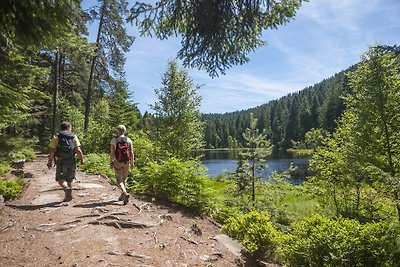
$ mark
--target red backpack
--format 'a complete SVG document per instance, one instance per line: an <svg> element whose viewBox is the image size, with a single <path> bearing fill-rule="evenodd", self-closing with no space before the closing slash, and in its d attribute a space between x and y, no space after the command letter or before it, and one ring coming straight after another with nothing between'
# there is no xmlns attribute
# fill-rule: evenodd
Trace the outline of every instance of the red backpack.
<svg viewBox="0 0 400 267"><path fill-rule="evenodd" d="M118 162L121 162L126 163L130 161L131 157L131 153L128 142L126 137L117 137L116 140L115 153L115 157Z"/></svg>

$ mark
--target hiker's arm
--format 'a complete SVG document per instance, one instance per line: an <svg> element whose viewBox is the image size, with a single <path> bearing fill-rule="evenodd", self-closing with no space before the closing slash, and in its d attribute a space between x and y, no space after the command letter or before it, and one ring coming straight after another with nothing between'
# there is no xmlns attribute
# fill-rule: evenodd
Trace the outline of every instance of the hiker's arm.
<svg viewBox="0 0 400 267"><path fill-rule="evenodd" d="M134 166L134 154L132 149L132 145L130 143L130 155L131 153L130 158L130 167L133 168Z"/></svg>
<svg viewBox="0 0 400 267"><path fill-rule="evenodd" d="M114 156L115 146L111 144L110 147L110 167L114 167L112 165L115 160L115 154Z"/></svg>
<svg viewBox="0 0 400 267"><path fill-rule="evenodd" d="M53 165L53 161L55 157L55 153L56 149L54 148L50 148L49 154L48 157L47 167L50 169Z"/></svg>
<svg viewBox="0 0 400 267"><path fill-rule="evenodd" d="M84 158L83 153L80 147L80 146L75 149L75 150L80 160L81 164L82 164L86 163L84 162Z"/></svg>

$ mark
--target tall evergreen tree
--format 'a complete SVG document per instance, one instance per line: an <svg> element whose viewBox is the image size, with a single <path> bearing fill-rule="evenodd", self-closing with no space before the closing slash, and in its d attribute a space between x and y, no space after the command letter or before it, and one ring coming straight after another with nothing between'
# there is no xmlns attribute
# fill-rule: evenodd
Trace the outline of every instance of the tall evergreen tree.
<svg viewBox="0 0 400 267"><path fill-rule="evenodd" d="M117 94L126 95L120 90L128 90L120 85L126 85L125 78L124 66L126 59L125 55L129 50L133 42L133 38L127 34L125 27L125 20L128 11L127 6L128 4L126 0L102 0L100 7L96 7L91 10L92 20L98 19L99 23L96 41L96 49L93 55L85 103L85 131L89 126L89 121L91 102L93 99L99 99L106 94ZM96 91L93 90L93 85L96 89Z"/></svg>
<svg viewBox="0 0 400 267"><path fill-rule="evenodd" d="M166 71L162 77L162 83L163 87L157 90L156 93L158 100L151 108L155 111L154 118L154 122L152 129L153 136L159 143L165 156L174 156L182 159L186 159L194 157L194 151L203 147L204 133L204 125L200 118L200 113L199 109L201 100L201 97L197 95L197 90L201 87L194 85L193 80L189 77L187 71L179 69L176 61L170 61Z"/></svg>

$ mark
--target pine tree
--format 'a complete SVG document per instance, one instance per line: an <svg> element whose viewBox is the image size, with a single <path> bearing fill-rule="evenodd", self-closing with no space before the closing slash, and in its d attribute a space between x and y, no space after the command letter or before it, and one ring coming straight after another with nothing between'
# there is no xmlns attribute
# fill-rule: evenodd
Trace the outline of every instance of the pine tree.
<svg viewBox="0 0 400 267"><path fill-rule="evenodd" d="M241 168L237 169L240 170L239 176L242 180L243 173L248 173L242 169L247 166L249 170L251 183L251 199L254 207L255 203L255 183L259 178L258 173L266 167L266 165L262 164L271 153L272 151L272 147L269 141L267 140L265 132L260 133L256 127L257 123L257 119L253 117L253 113L250 113L250 127L245 130L243 137L246 143L247 152L243 152L240 156L242 160L249 161L249 165L242 164ZM241 181L240 184L244 184Z"/></svg>
<svg viewBox="0 0 400 267"><path fill-rule="evenodd" d="M204 125L201 120L199 108L200 107L201 97L196 94L200 86L195 86L192 79L189 77L187 71L179 69L176 61L169 61L167 70L162 77L162 88L155 91L158 97L158 101L150 107L155 111L154 117L154 121L151 132L155 140L159 142L165 156L172 156L183 159L194 158L194 152L203 147L204 133Z"/></svg>

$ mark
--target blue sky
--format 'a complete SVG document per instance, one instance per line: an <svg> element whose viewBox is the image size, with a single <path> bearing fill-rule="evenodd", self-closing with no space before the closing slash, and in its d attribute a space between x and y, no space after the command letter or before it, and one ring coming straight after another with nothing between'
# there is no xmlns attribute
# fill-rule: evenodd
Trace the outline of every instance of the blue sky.
<svg viewBox="0 0 400 267"><path fill-rule="evenodd" d="M264 32L263 38L268 44L264 47L260 48L250 55L250 63L228 69L225 74L215 78L209 77L206 72L193 69L187 69L195 84L203 85L198 94L202 97L201 112L206 113L223 113L255 107L317 83L358 62L362 53L368 50L369 46L377 44L394 45L400 45L400 0L312 0L303 3L294 20L276 30L268 30ZM137 37L128 55L125 69L130 91L141 112L151 111L149 104L153 104L157 100L154 90L161 87L161 75L166 71L167 61L175 58L180 46L180 40L175 38L163 41L146 37L141 37L135 34L134 26L128 24L129 32ZM94 38L95 32L89 37Z"/></svg>

